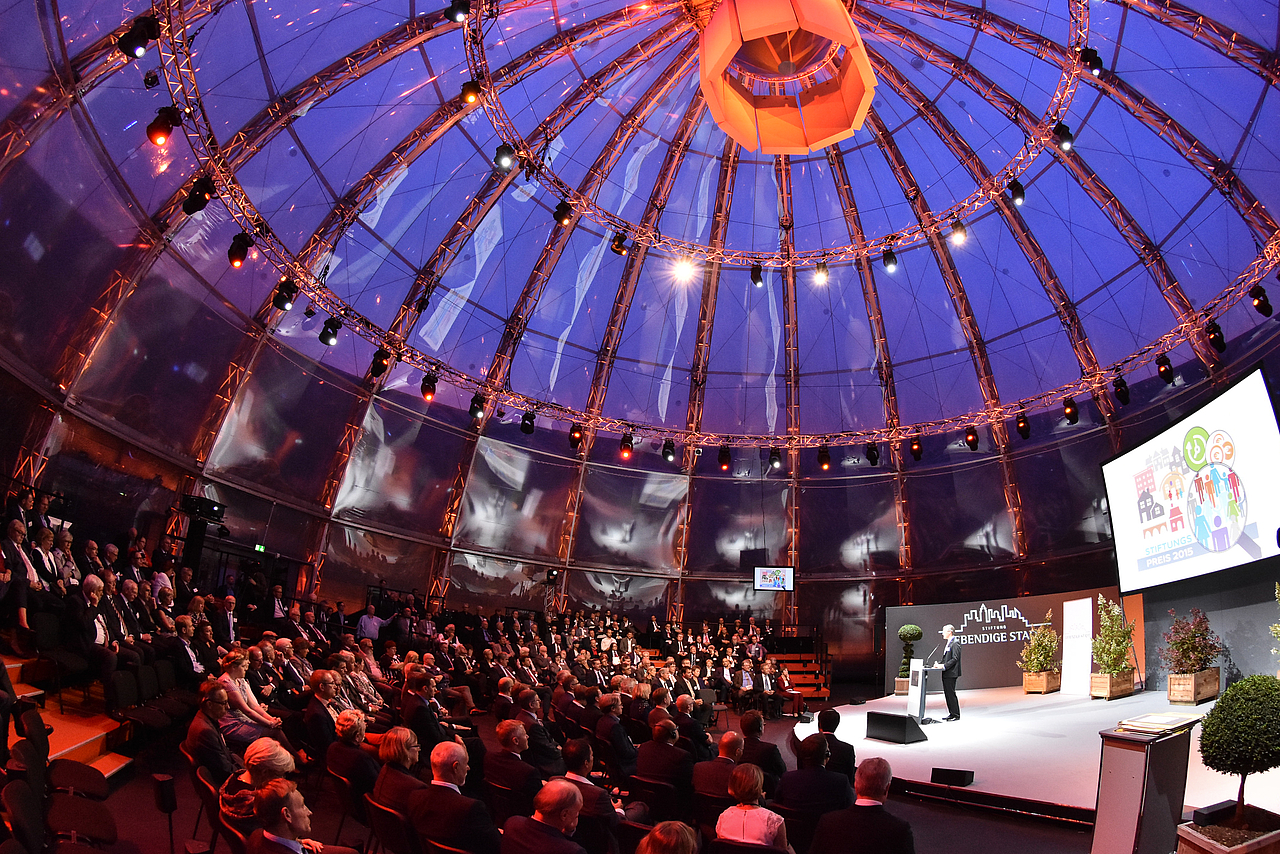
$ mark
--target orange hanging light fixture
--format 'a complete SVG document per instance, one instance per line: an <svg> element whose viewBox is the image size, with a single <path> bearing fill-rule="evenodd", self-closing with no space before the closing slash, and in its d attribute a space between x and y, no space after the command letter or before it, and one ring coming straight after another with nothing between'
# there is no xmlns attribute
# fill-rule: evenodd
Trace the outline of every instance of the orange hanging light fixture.
<svg viewBox="0 0 1280 854"><path fill-rule="evenodd" d="M700 75L703 94L718 125L745 149L770 154L802 154L821 149L850 136L862 125L873 98L876 81L867 52L845 6L838 0L722 0L700 35Z"/></svg>

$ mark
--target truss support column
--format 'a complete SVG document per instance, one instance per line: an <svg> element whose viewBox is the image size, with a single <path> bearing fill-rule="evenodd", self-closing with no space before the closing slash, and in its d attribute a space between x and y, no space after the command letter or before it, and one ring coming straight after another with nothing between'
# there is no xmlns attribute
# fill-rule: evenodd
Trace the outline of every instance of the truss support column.
<svg viewBox="0 0 1280 854"><path fill-rule="evenodd" d="M14 480L19 483L34 486L42 474L48 458L49 445L58 416L52 405L46 402L41 404L33 413L24 433L19 449L13 475Z"/></svg>

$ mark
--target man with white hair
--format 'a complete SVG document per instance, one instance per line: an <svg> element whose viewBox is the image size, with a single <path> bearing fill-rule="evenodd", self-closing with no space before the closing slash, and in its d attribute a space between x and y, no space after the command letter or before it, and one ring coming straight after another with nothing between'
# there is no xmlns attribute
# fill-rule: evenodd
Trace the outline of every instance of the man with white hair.
<svg viewBox="0 0 1280 854"><path fill-rule="evenodd" d="M431 785L410 795L408 817L422 839L479 854L498 854L501 841L499 832L483 802L464 796L460 791L469 771L469 759L465 748L455 742L441 742L432 749L430 760L432 775Z"/></svg>
<svg viewBox="0 0 1280 854"><path fill-rule="evenodd" d="M942 682L949 715L943 720L948 721L956 721L960 719L960 709L956 692L956 684L961 674L961 643L956 639L953 625L947 624L942 628L941 633L945 640L945 646L939 662L942 668Z"/></svg>
<svg viewBox="0 0 1280 854"><path fill-rule="evenodd" d="M500 854L586 854L585 849L569 838L576 830L583 801L580 791L571 781L556 779L546 783L534 798L534 813L532 817L513 816L505 822Z"/></svg>
<svg viewBox="0 0 1280 854"><path fill-rule="evenodd" d="M913 835L909 823L888 812L885 807L892 779L892 771L888 761L878 756L864 760L858 767L855 774L856 800L852 806L824 814L817 825L810 848L810 854L842 854L850 849L850 840L857 840L859 849L890 854L915 854Z"/></svg>

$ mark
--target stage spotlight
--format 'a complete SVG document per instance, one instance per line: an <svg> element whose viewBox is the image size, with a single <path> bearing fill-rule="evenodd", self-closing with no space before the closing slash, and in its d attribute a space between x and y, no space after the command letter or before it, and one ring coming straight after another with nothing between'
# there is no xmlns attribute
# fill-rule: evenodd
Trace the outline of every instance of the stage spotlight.
<svg viewBox="0 0 1280 854"><path fill-rule="evenodd" d="M721 446L718 453L718 463L721 471L729 471L732 463L731 452L729 446Z"/></svg>
<svg viewBox="0 0 1280 854"><path fill-rule="evenodd" d="M1156 359L1157 369L1159 375L1166 385L1173 385L1175 380L1174 373L1171 363L1166 354L1162 354Z"/></svg>
<svg viewBox="0 0 1280 854"><path fill-rule="evenodd" d="M826 285L829 279L829 269L826 261L819 261L816 265L813 279L816 285Z"/></svg>
<svg viewBox="0 0 1280 854"><path fill-rule="evenodd" d="M309 304L304 311L304 316L309 320L315 316L317 312L313 304Z"/></svg>
<svg viewBox="0 0 1280 854"><path fill-rule="evenodd" d="M378 348L375 352L369 371L370 375L375 378L382 376L389 368L392 354L384 348Z"/></svg>
<svg viewBox="0 0 1280 854"><path fill-rule="evenodd" d="M554 210L554 217L557 223L562 226L568 226L572 218L572 208L567 201L561 200Z"/></svg>
<svg viewBox="0 0 1280 854"><path fill-rule="evenodd" d="M576 451L580 446L583 440L583 429L580 425L575 423L571 427L568 437L570 448Z"/></svg>
<svg viewBox="0 0 1280 854"><path fill-rule="evenodd" d="M909 446L909 451L915 461L920 461L922 458L922 444L919 436L912 436Z"/></svg>
<svg viewBox="0 0 1280 854"><path fill-rule="evenodd" d="M430 403L434 398L438 381L438 377L432 373L428 373L423 376L420 387L421 395L424 401Z"/></svg>
<svg viewBox="0 0 1280 854"><path fill-rule="evenodd" d="M763 286L763 269L761 265L757 263L751 267L750 274L752 283L758 288Z"/></svg>
<svg viewBox="0 0 1280 854"><path fill-rule="evenodd" d="M969 426L966 430L964 437L964 440L966 444L970 449L975 451L978 449L979 441L978 432L974 426Z"/></svg>
<svg viewBox="0 0 1280 854"><path fill-rule="evenodd" d="M958 218L952 222L952 229L949 238L950 242L956 246L963 245L967 239L967 230L962 221Z"/></svg>
<svg viewBox="0 0 1280 854"><path fill-rule="evenodd" d="M1273 309L1264 286L1257 284L1250 289L1249 296L1253 301L1253 305L1256 311L1261 315L1265 317L1269 317L1273 314Z"/></svg>
<svg viewBox="0 0 1280 854"><path fill-rule="evenodd" d="M273 307L281 311L287 311L291 310L298 292L298 287L292 279L287 278L283 278L277 285L272 299Z"/></svg>
<svg viewBox="0 0 1280 854"><path fill-rule="evenodd" d="M471 4L470 0L450 0L449 16L451 20L460 23L464 21L471 13Z"/></svg>
<svg viewBox="0 0 1280 854"><path fill-rule="evenodd" d="M254 242L251 236L243 231L233 237L231 244L227 252L228 261L233 268L241 268L247 258L249 249L254 246Z"/></svg>
<svg viewBox="0 0 1280 854"><path fill-rule="evenodd" d="M1020 436L1025 440L1030 438L1031 428L1029 420L1024 411L1020 411L1015 422L1016 429Z"/></svg>
<svg viewBox="0 0 1280 854"><path fill-rule="evenodd" d="M661 454L664 460L669 463L674 462L676 455L676 451L675 444L673 439L668 438L664 442L662 447Z"/></svg>
<svg viewBox="0 0 1280 854"><path fill-rule="evenodd" d="M691 282L696 272L694 264L691 260L682 257L677 260L673 268L673 273L677 282L681 284L687 284Z"/></svg>
<svg viewBox="0 0 1280 854"><path fill-rule="evenodd" d="M1223 332L1219 324L1215 321L1210 321L1206 326L1206 333L1209 342L1214 349L1220 353L1225 353L1227 346Z"/></svg>
<svg viewBox="0 0 1280 854"><path fill-rule="evenodd" d="M1097 51L1090 47L1085 47L1080 54L1080 61L1090 72L1095 77L1099 77L1103 69L1103 63Z"/></svg>
<svg viewBox="0 0 1280 854"><path fill-rule="evenodd" d="M158 87L161 82L158 69L150 69L144 73L143 81L145 89L150 90Z"/></svg>
<svg viewBox="0 0 1280 854"><path fill-rule="evenodd" d="M473 79L467 81L462 84L460 94L464 103L468 105L478 103L482 95L482 88L480 83Z"/></svg>
<svg viewBox="0 0 1280 854"><path fill-rule="evenodd" d="M486 400L482 393L477 391L472 398L469 410L469 415L474 419L478 419L483 416L486 404Z"/></svg>
<svg viewBox="0 0 1280 854"><path fill-rule="evenodd" d="M1115 396L1121 405L1128 405L1131 399L1130 390L1127 382L1122 375L1117 375L1112 382Z"/></svg>
<svg viewBox="0 0 1280 854"><path fill-rule="evenodd" d="M549 585L553 585L558 581L560 574L560 570L557 568L549 568L546 573L545 582Z"/></svg>
<svg viewBox="0 0 1280 854"><path fill-rule="evenodd" d="M1059 149L1065 152L1071 151L1074 143L1074 138L1068 125L1062 122L1058 122L1053 129L1054 138Z"/></svg>
<svg viewBox="0 0 1280 854"><path fill-rule="evenodd" d="M880 455L877 443L867 443L865 450L865 455L868 462L872 467L878 466Z"/></svg>
<svg viewBox="0 0 1280 854"><path fill-rule="evenodd" d="M895 252L891 249L886 249L882 256L882 265L886 272L891 273L895 272L898 267L898 259Z"/></svg>
<svg viewBox="0 0 1280 854"><path fill-rule="evenodd" d="M1079 419L1079 412L1075 401L1073 397L1068 396L1064 399L1063 406L1063 414L1068 423L1073 425L1078 423Z"/></svg>
<svg viewBox="0 0 1280 854"><path fill-rule="evenodd" d="M621 437L619 445L619 452L623 459L629 459L633 452L634 441L632 433L628 432Z"/></svg>
<svg viewBox="0 0 1280 854"><path fill-rule="evenodd" d="M135 20L130 29L117 40L116 46L125 56L131 59L144 57L149 42L158 39L161 33L160 25L158 19L152 16L141 16Z"/></svg>
<svg viewBox="0 0 1280 854"><path fill-rule="evenodd" d="M520 427L521 432L526 435L532 435L535 430L535 412L532 410L527 410L522 417Z"/></svg>
<svg viewBox="0 0 1280 854"><path fill-rule="evenodd" d="M324 322L321 331L318 336L319 340L326 346L334 346L337 342L337 334L342 327L341 321L335 317L331 317Z"/></svg>
<svg viewBox="0 0 1280 854"><path fill-rule="evenodd" d="M769 453L768 460L768 465L771 470L779 470L782 466L782 459L780 450L777 448L772 448Z"/></svg>
<svg viewBox="0 0 1280 854"><path fill-rule="evenodd" d="M617 256L624 257L628 254L628 248L626 244L626 235L621 232L616 232L613 237L610 246L610 251Z"/></svg>
<svg viewBox="0 0 1280 854"><path fill-rule="evenodd" d="M184 201L182 207L184 213L189 216L204 210L216 192L216 187L210 176L202 175L195 179L187 197Z"/></svg>
<svg viewBox="0 0 1280 854"><path fill-rule="evenodd" d="M823 471L828 471L831 466L831 457L828 447L824 444L819 447L817 456L819 468Z"/></svg>
<svg viewBox="0 0 1280 854"><path fill-rule="evenodd" d="M497 147L494 158L494 165L502 172L508 172L514 167L516 160L516 153L513 147L506 143L502 143Z"/></svg>
<svg viewBox="0 0 1280 854"><path fill-rule="evenodd" d="M181 111L175 106L166 106L158 109L156 118L147 125L146 132L149 140L156 146L164 146L172 134L174 128L182 125L183 119Z"/></svg>
<svg viewBox="0 0 1280 854"><path fill-rule="evenodd" d="M1015 179L1008 184L1008 190L1010 198L1014 205L1021 206L1025 203L1025 189L1019 180Z"/></svg>

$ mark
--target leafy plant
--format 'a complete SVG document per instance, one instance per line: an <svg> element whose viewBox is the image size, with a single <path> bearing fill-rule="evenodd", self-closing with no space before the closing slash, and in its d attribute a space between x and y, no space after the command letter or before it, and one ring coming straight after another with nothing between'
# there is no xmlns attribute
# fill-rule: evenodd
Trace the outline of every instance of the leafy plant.
<svg viewBox="0 0 1280 854"><path fill-rule="evenodd" d="M1160 658L1171 674L1193 674L1209 668L1225 648L1217 635L1211 631L1207 616L1198 609L1192 607L1189 620L1177 616L1172 608L1169 613L1174 619L1172 627L1162 635L1166 646L1159 651Z"/></svg>
<svg viewBox="0 0 1280 854"><path fill-rule="evenodd" d="M1110 602L1101 593L1098 598L1098 632L1092 641L1092 654L1101 674L1117 675L1131 669L1128 660L1132 641L1133 623L1126 623L1119 603Z"/></svg>
<svg viewBox="0 0 1280 854"><path fill-rule="evenodd" d="M1279 622L1269 627L1274 640L1280 643L1280 622ZM1276 594L1277 604L1280 605L1280 583L1276 583ZM1280 649L1273 647L1271 651L1273 655L1280 655Z"/></svg>
<svg viewBox="0 0 1280 854"><path fill-rule="evenodd" d="M1046 613L1044 623L1033 630L1021 653L1017 666L1022 670L1029 673L1036 673L1048 671L1057 672L1061 669L1061 665L1055 658L1059 645L1059 636L1052 626L1052 610Z"/></svg>
<svg viewBox="0 0 1280 854"><path fill-rule="evenodd" d="M1237 682L1226 689L1203 720L1200 747L1203 764L1212 770L1240 776L1236 820L1243 821L1245 781L1249 774L1265 772L1280 765L1280 679L1266 675L1253 675Z"/></svg>
<svg viewBox="0 0 1280 854"><path fill-rule="evenodd" d="M897 678L908 678L910 674L910 662L914 655L913 643L923 638L923 630L917 625L908 624L901 627L898 631L898 637L903 643L903 656Z"/></svg>

